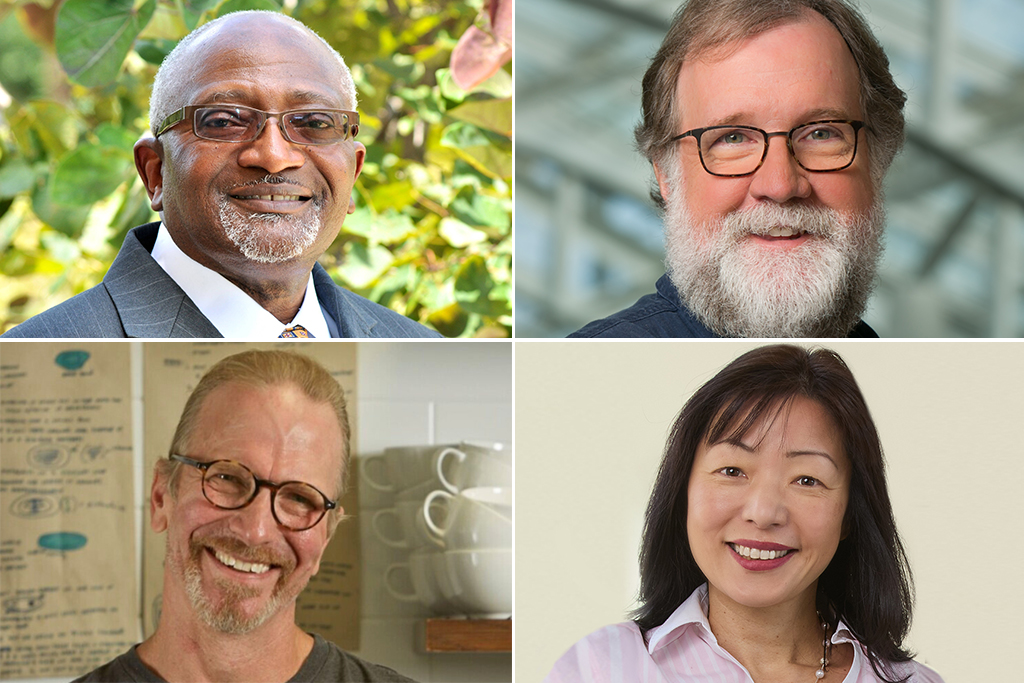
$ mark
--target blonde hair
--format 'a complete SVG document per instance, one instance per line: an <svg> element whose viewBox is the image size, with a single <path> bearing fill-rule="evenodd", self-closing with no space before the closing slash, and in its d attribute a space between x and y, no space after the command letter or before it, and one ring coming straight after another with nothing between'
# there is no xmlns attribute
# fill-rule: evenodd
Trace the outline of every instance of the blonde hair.
<svg viewBox="0 0 1024 683"><path fill-rule="evenodd" d="M340 456L341 468L338 474L336 499L340 499L346 490L350 452L350 429L343 389L325 368L309 357L288 351L264 350L250 350L223 358L205 373L187 400L171 443L169 454L190 455L191 437L207 396L223 384L236 383L252 387L262 388L285 384L296 385L311 401L330 405L337 417L342 436L342 444ZM181 463L162 457L156 464L156 475L168 477L171 494L175 494ZM342 516L337 507L328 514L331 532Z"/></svg>

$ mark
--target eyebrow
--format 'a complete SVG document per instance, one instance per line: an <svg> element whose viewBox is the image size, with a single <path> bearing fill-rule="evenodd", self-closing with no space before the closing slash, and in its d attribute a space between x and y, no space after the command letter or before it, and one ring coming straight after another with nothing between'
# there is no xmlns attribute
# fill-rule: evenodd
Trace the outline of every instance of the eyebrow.
<svg viewBox="0 0 1024 683"><path fill-rule="evenodd" d="M786 451L786 457L790 458L810 455L823 457L830 461L837 470L840 470L839 466L835 459L828 452L819 450L808 449ZM710 444L713 446L721 444L725 444L733 446L749 453L754 453L757 447L752 447L736 439L724 439L714 444Z"/></svg>
<svg viewBox="0 0 1024 683"><path fill-rule="evenodd" d="M803 123L797 125L801 125L819 120L829 120L833 119L846 120L852 119L848 111L840 108L817 108L805 112L800 119ZM754 118L754 116L748 112L739 112L718 120L708 126L721 125L751 125L743 123Z"/></svg>
<svg viewBox="0 0 1024 683"><path fill-rule="evenodd" d="M340 103L332 97L313 91L303 90L301 91L290 91L284 95L288 102L308 104L320 104L333 109L341 107ZM252 92L234 89L223 91L216 91L201 98L204 104L217 103L233 103L244 104L252 101Z"/></svg>

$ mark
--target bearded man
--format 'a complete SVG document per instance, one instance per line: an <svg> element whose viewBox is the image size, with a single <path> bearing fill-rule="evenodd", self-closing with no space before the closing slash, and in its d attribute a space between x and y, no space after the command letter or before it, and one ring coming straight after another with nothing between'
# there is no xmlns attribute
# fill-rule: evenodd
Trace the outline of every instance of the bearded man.
<svg viewBox="0 0 1024 683"><path fill-rule="evenodd" d="M894 84L884 52L857 10L844 0L690 0L679 12L643 80L643 119L635 131L639 149L652 162L658 186L651 195L664 212L667 274L657 282L656 293L605 319L592 322L570 337L877 337L860 318L874 284L883 233L882 180L904 139L904 93Z"/></svg>
<svg viewBox="0 0 1024 683"><path fill-rule="evenodd" d="M410 681L393 670L361 660L315 634L304 633L295 623L296 598L317 570L324 551L345 511L337 504L344 492L348 468L350 432L344 392L327 370L305 356L279 351L249 351L224 358L204 375L188 399L174 435L168 458L158 460L151 489L150 512L153 531L167 533L162 604L156 633L79 681Z"/></svg>
<svg viewBox="0 0 1024 683"><path fill-rule="evenodd" d="M247 339L289 337L438 337L435 331L338 286L317 262L337 236L347 213L353 213L352 187L363 166L365 147L355 140L359 122L353 79L342 57L321 38L295 19L273 12L248 11L229 14L207 23L186 36L165 59L156 76L150 101L152 133L135 144L135 164L161 222L137 227L128 233L119 253L99 285L11 329L4 337L223 337Z"/></svg>

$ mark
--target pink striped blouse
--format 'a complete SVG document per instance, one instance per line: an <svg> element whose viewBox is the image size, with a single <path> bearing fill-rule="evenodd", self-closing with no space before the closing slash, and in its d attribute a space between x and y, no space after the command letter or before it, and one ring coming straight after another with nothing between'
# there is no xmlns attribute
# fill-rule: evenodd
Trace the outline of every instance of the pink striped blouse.
<svg viewBox="0 0 1024 683"><path fill-rule="evenodd" d="M608 626L587 636L572 647L558 660L544 683L753 683L750 674L736 659L720 646L710 628L706 614L707 584L698 588L663 624L649 631L649 642L645 645L637 624L628 622ZM843 683L879 683L864 650L841 621L832 639L832 643L851 643L854 647L854 661ZM911 683L943 683L942 678L931 669L915 661L896 666L900 677L911 674Z"/></svg>

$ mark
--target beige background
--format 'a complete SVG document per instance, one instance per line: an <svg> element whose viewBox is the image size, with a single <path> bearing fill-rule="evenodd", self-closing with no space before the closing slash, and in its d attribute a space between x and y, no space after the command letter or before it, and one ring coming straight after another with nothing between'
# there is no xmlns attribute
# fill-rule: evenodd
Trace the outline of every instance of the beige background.
<svg viewBox="0 0 1024 683"><path fill-rule="evenodd" d="M644 509L671 422L690 394L736 356L761 344L746 342L650 342L524 343L516 344L516 432L518 501L516 519L516 681L540 682L555 660L576 640L608 623L623 621L635 598L638 585L637 556ZM829 342L846 359L861 387L881 435L895 515L914 569L918 603L908 645L950 683L1003 679L1017 646L1016 627L1024 610L1024 591L1019 576L1024 553L1018 539L1023 512L1024 456L1020 433L1024 414L1024 344L1017 342Z"/></svg>

